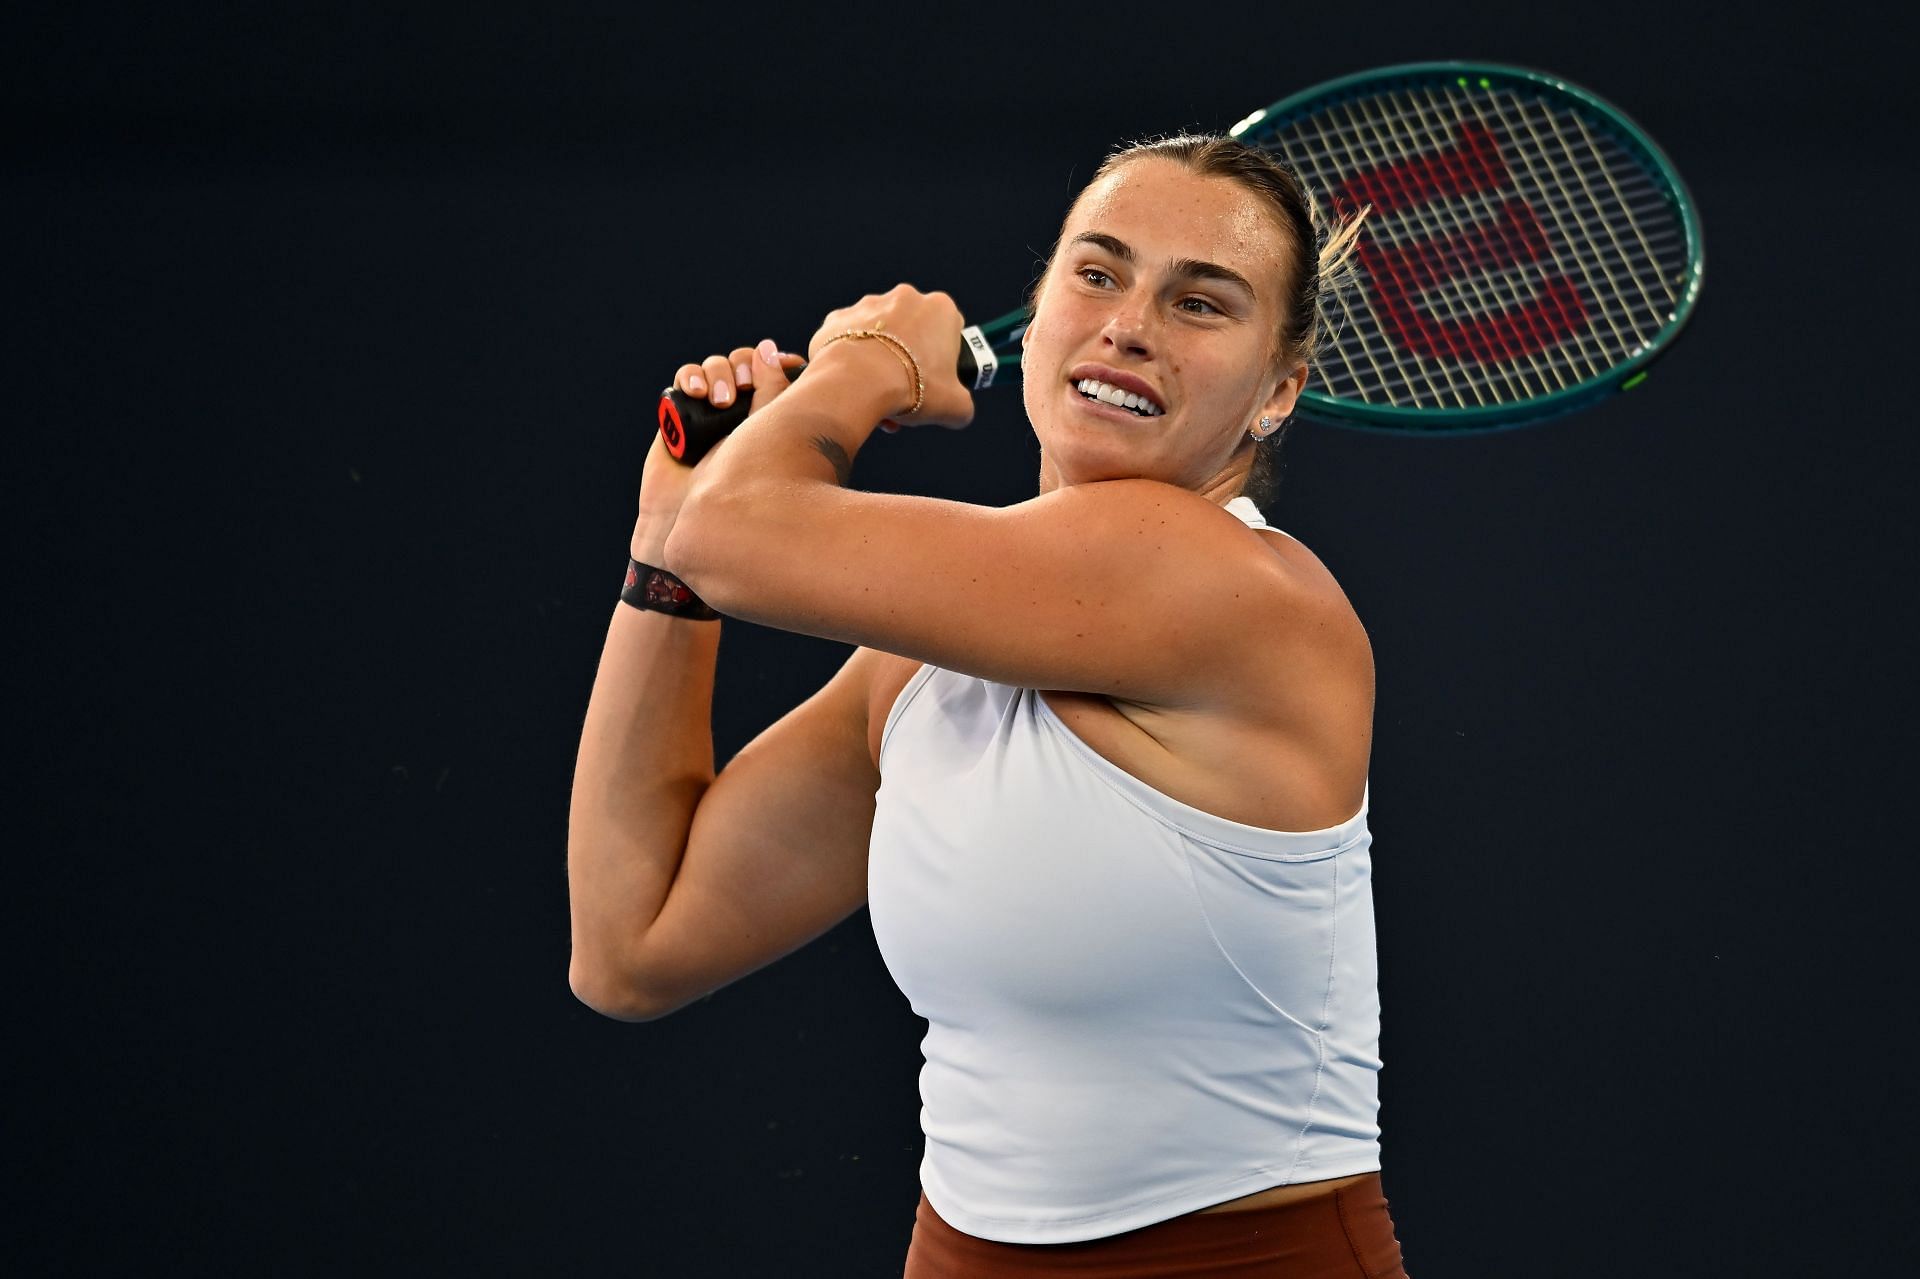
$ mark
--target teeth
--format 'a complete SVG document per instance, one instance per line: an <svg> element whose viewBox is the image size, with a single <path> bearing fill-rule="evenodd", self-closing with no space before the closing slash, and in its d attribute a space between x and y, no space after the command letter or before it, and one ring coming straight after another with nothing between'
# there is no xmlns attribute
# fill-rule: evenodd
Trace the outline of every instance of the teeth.
<svg viewBox="0 0 1920 1279"><path fill-rule="evenodd" d="M1095 379L1085 379L1077 383L1077 388L1082 394L1106 403L1125 408L1142 416L1150 417L1162 415L1163 410L1144 397L1123 390Z"/></svg>

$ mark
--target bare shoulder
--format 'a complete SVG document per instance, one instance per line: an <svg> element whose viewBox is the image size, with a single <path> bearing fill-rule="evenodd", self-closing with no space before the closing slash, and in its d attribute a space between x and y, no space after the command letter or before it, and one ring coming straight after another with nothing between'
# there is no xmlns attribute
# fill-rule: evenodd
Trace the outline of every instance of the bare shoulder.
<svg viewBox="0 0 1920 1279"><path fill-rule="evenodd" d="M1256 535L1266 551L1284 566L1269 604L1275 624L1263 634L1247 637L1252 646L1253 696L1246 703L1249 722L1290 730L1332 719L1351 731L1362 706L1370 725L1374 688L1374 669L1370 638L1344 590L1320 558L1303 543L1278 530L1256 530Z"/></svg>
<svg viewBox="0 0 1920 1279"><path fill-rule="evenodd" d="M1278 531L1250 531L1244 544L1250 561L1277 564L1279 571L1257 576L1266 583L1257 611L1266 620L1222 640L1221 668L1231 670L1236 696L1204 704L1168 705L1051 691L1045 701L1074 733L1111 762L1170 796L1208 812L1272 830L1309 831L1339 825L1357 811L1365 791L1372 740L1374 669L1370 643L1355 611L1333 575L1308 547Z"/></svg>
<svg viewBox="0 0 1920 1279"><path fill-rule="evenodd" d="M1277 559L1285 570L1283 577L1292 603L1306 605L1325 612L1325 620L1330 627L1339 622L1346 622L1351 630L1337 637L1366 643L1365 631L1344 590L1329 569L1311 549L1295 538L1278 530L1254 530L1269 553Z"/></svg>
<svg viewBox="0 0 1920 1279"><path fill-rule="evenodd" d="M1261 758L1271 763L1254 785L1241 792L1260 815L1255 824L1285 830L1318 830L1341 823L1359 809L1367 782L1373 734L1375 671L1370 639L1344 590L1319 557L1301 542L1279 531L1256 531L1260 541L1286 568L1272 604L1276 621L1271 631L1259 638L1243 709L1206 719L1193 718L1176 730L1202 768L1227 768L1234 759Z"/></svg>
<svg viewBox="0 0 1920 1279"><path fill-rule="evenodd" d="M1296 689L1301 681L1287 678L1283 668L1303 661L1332 663L1353 676L1363 666L1370 685L1372 673L1371 644L1354 607L1330 569L1307 544L1279 529L1256 529L1242 526L1230 537L1234 582L1255 597L1239 631L1222 637L1218 655L1222 670L1234 672L1235 692L1222 703L1184 707L1203 713L1251 706L1244 693L1269 690L1272 680ZM1239 521L1223 510L1222 525Z"/></svg>

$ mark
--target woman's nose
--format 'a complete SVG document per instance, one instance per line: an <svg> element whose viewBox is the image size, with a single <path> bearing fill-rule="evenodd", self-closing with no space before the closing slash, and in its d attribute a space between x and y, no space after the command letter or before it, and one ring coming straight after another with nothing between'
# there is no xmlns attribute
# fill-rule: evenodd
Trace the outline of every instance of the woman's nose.
<svg viewBox="0 0 1920 1279"><path fill-rule="evenodd" d="M1114 308L1104 329L1104 337L1119 350L1136 355L1150 355L1154 344L1152 319L1143 303L1130 299Z"/></svg>

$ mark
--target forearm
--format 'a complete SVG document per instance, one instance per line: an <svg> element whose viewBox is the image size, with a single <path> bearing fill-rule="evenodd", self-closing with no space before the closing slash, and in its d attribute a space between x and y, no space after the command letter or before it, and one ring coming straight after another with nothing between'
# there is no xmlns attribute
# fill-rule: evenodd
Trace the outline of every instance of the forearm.
<svg viewBox="0 0 1920 1279"><path fill-rule="evenodd" d="M659 912L678 871L695 810L715 775L710 712L721 624L682 618L616 603L589 702L575 769L569 818L568 869L573 943L571 973L575 991L597 1006L621 999L620 986L632 978L634 946ZM635 554L643 553L647 539L636 534Z"/></svg>

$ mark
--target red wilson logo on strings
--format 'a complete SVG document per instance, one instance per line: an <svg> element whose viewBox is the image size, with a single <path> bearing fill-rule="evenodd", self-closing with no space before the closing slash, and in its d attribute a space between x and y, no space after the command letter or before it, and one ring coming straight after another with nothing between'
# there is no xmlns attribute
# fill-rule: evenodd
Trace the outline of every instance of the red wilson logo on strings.
<svg viewBox="0 0 1920 1279"><path fill-rule="evenodd" d="M1543 261L1554 252L1530 204L1516 194L1499 202L1492 219L1400 244L1385 244L1363 233L1356 251L1387 335L1403 349L1423 357L1487 365L1533 356L1566 340L1587 326L1587 307L1577 286L1563 274L1542 274L1529 301L1504 310L1461 319L1438 316L1420 302L1421 294L1456 278ZM1514 186L1496 137L1484 128L1462 123L1454 146L1361 172L1339 184L1339 195L1350 208L1371 204L1375 215L1413 214L1434 201L1481 192L1511 191Z"/></svg>

